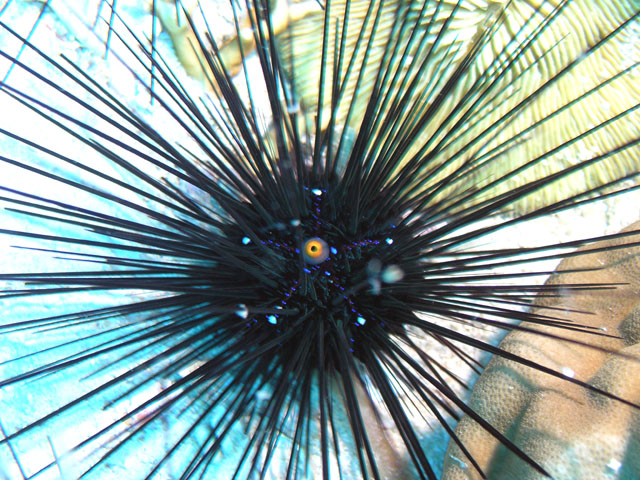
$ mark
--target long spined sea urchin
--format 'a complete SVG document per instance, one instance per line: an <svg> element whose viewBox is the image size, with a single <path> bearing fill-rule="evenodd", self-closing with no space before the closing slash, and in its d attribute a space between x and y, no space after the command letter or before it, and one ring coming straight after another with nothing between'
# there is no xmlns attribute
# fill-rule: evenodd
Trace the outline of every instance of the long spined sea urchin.
<svg viewBox="0 0 640 480"><path fill-rule="evenodd" d="M634 31L638 8L625 2L621 18L548 74L538 50L560 51L563 44L541 45L545 34L575 2L542 2L530 20L511 34L503 50L487 61L487 48L520 2L490 9L474 35L459 43L452 25L464 18L464 2L370 2L361 16L351 15L350 2L322 3L321 50L316 101L301 100L296 64L271 27L275 2L249 2L246 7L255 53L239 48L241 75L232 80L216 46L211 16L197 28L186 12L212 93L210 98L195 98L142 36L115 30L154 77L154 105L173 126L166 135L66 59L44 58L65 82L61 85L17 59L15 66L58 91L64 101L35 97L8 81L3 91L86 144L94 157L60 151L55 142L35 143L25 133L2 130L4 135L50 158L48 166L2 154L3 163L60 184L77 199L63 200L11 181L2 187L8 213L26 216L37 228L3 229L3 233L36 241L29 247L62 256L59 268L5 273L5 297L61 303L56 314L3 321L1 334L9 347L1 387L7 402L24 402L24 419L2 418L6 450L16 458L8 467L28 477L60 468L66 476L103 476L127 463L133 477L197 478L341 476L436 478L433 461L420 443L422 416L429 412L451 433L445 418L465 411L541 475L544 470L463 403L453 386L458 379L419 343L427 335L466 360L465 346L499 355L509 355L468 333L449 327L451 321L475 328L527 329L526 322L556 325L558 337L565 328L582 328L547 315L522 312L534 295L560 295L571 289L594 289L594 295L613 285L539 286L529 279L546 274L533 261L565 257L589 239L529 248L499 249L469 247L471 242L506 227L628 189L622 181L635 178L640 168L629 161L604 180L549 201L539 191L591 166L637 150L637 133L599 142L607 148L532 178L520 174L573 150L569 148L610 128L629 129L637 116L635 103L595 123L576 117L577 130L539 152L527 146L545 118L526 121L537 99L554 90L561 79L615 39ZM381 446L385 433L377 427L380 415L388 416L408 458L390 465ZM554 107L552 118L618 79L636 72L633 58L585 92ZM538 198L538 207L530 213L480 224L529 196ZM98 307L77 304L79 293L108 292ZM29 396L35 390L57 396L43 412ZM546 371L599 394L612 395L558 372ZM48 457L24 460L34 446L47 445ZM506 273L500 270L519 263L533 264L528 273ZM515 167L502 164L520 149L524 153ZM500 135L519 120L527 124L504 138ZM532 361L509 357L532 368L546 369ZM537 69L546 80L527 81ZM377 58L374 69L359 56ZM506 192L501 185L521 178Z"/></svg>

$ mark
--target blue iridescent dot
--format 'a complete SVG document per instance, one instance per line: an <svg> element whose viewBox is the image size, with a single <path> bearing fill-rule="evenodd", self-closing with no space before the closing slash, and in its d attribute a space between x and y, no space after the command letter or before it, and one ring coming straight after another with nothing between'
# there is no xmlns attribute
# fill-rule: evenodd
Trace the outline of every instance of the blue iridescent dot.
<svg viewBox="0 0 640 480"><path fill-rule="evenodd" d="M336 255L338 252L338 250L334 247L330 247L330 250L331 254Z"/></svg>
<svg viewBox="0 0 640 480"><path fill-rule="evenodd" d="M322 191L322 190L318 188L315 188L311 190L313 194L317 196L321 196L323 192Z"/></svg>
<svg viewBox="0 0 640 480"><path fill-rule="evenodd" d="M249 244L251 241L251 239L250 238L245 236L245 237L242 238L242 244L245 245Z"/></svg>
<svg viewBox="0 0 640 480"><path fill-rule="evenodd" d="M357 320L358 324L363 325L366 323L366 319L360 316L358 318L357 316L356 322Z"/></svg>
<svg viewBox="0 0 640 480"><path fill-rule="evenodd" d="M385 241L388 245L390 245L394 243L394 240L391 238L386 238Z"/></svg>
<svg viewBox="0 0 640 480"><path fill-rule="evenodd" d="M331 276L331 273L329 271L325 271L324 274L327 276Z"/></svg>
<svg viewBox="0 0 640 480"><path fill-rule="evenodd" d="M267 318L267 319L269 323L274 325L277 324L277 319L275 315L269 315Z"/></svg>

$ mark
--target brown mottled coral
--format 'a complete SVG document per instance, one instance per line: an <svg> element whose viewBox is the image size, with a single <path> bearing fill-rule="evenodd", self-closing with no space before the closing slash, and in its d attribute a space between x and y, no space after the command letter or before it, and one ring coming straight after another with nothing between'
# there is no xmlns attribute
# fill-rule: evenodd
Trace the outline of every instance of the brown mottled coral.
<svg viewBox="0 0 640 480"><path fill-rule="evenodd" d="M529 456L541 465L556 479L640 479L640 411L568 382L495 356L478 380L471 394L470 406L514 442ZM566 330L561 335L616 353L611 353L521 331L511 332L500 344L501 348L578 379L640 405L640 246L619 248L564 259L548 282L559 285L606 283L620 284L614 289L601 291L572 291L560 297L538 297L531 313L548 315L605 331L612 336L597 336ZM532 479L541 477L467 416L457 426L457 434L491 479ZM458 447L451 441L445 461L443 480L480 478ZM640 241L640 234L583 247L581 251ZM558 335L558 329L534 325L533 329ZM622 231L640 230L639 221ZM599 269L570 273L561 272L595 267Z"/></svg>

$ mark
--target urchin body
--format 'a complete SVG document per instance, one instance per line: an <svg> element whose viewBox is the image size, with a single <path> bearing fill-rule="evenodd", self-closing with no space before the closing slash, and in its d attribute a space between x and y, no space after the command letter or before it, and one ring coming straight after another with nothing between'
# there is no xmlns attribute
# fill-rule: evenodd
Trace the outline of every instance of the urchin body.
<svg viewBox="0 0 640 480"><path fill-rule="evenodd" d="M402 278L401 255L394 246L396 235L412 238L412 228L404 226L398 229L395 224L401 220L397 215L367 223L366 214L362 216L365 221L355 222L351 220L355 215L353 201L358 199L346 192L339 193L340 183L324 187L296 185L296 191L286 196L295 206L283 205L272 199L270 217L258 223L252 222L252 237L233 223L224 234L225 240L230 241L234 255L246 257L246 261L262 272L266 279L253 275L242 267L231 274L241 288L254 292L243 305L240 316L248 318L247 326L268 323L273 332L293 329L295 338L317 330L319 324L324 324L327 336L336 342L334 328L343 329L342 334L358 347L362 339L360 330L389 327L394 319L403 316L400 312L402 303L391 285ZM254 313L247 305L262 305L263 313ZM245 203L242 207L253 213L256 209ZM243 296L230 292L229 298L237 299ZM366 211L373 211L372 205L362 205ZM243 218L239 223L251 221ZM213 275L216 282L220 277Z"/></svg>

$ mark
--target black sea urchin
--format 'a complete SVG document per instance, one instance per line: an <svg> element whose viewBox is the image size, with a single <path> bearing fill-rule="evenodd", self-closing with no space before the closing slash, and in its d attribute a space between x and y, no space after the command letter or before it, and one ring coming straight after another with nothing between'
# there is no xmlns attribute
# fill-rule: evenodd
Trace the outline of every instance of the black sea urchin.
<svg viewBox="0 0 640 480"><path fill-rule="evenodd" d="M502 351L471 332L489 327L526 330L528 322L555 325L558 329L585 329L547 314L524 312L532 297L588 289L597 294L614 285L539 285L529 279L549 274L533 262L572 256L571 249L597 239L509 249L472 246L498 230L634 188L626 184L640 173L637 161L606 162L638 155L637 102L607 111L600 119L573 117L574 127L540 150L533 147L549 119L571 113L594 95L637 72L634 42L614 70L549 108L535 103L607 46L633 38L639 8L632 2L612 10L613 24L589 38L584 48L561 55L561 66L544 63L551 53L563 51L562 39L548 44L544 34L564 19L571 2L542 2L515 32L509 22L510 9L522 8L526 1L488 8L448 2L317 2L321 24L309 34L321 38L316 97L311 102L297 80L306 74L291 54L301 36L294 25L275 32L273 18L283 2L254 1L241 8L231 1L240 75L232 79L224 48L216 43L215 17L177 7L189 25L211 95L198 97L141 34L122 26L113 31L134 73L146 64L153 79L154 119L139 114L71 61L51 57L28 41L26 49L51 67L46 75L3 50L0 55L16 65L3 92L57 126L61 137L75 138L84 148L70 151L56 139L34 142L25 131L0 130L4 137L30 150L21 159L2 151L1 161L21 174L2 181L3 200L8 206L1 232L28 249L29 258L58 256L53 266L4 268L3 300L19 310L0 324L4 355L0 385L3 405L23 415L0 413L4 433L2 466L12 478L46 477L59 469L66 478L330 478L435 478L438 467L420 442L427 413L453 435L446 418L465 411L541 475L545 471L464 403L454 385L461 380L421 343L426 336L474 367L466 348L501 355L621 402L631 402L528 360ZM608 164L610 176L551 200L542 193L597 164ZM456 28L473 9L485 13L467 38ZM38 98L15 80L22 72L49 90ZM534 206L512 217L498 216L528 198L535 198ZM591 153L562 164L559 160L587 141ZM29 181L36 178L59 187L53 196ZM533 264L528 272L510 273L508 267ZM506 36L501 49L492 53L493 39ZM8 223L18 216L29 221L14 229ZM7 36L19 38L10 25L1 24ZM398 439L406 458L392 453ZM44 303L52 310L38 315Z"/></svg>

